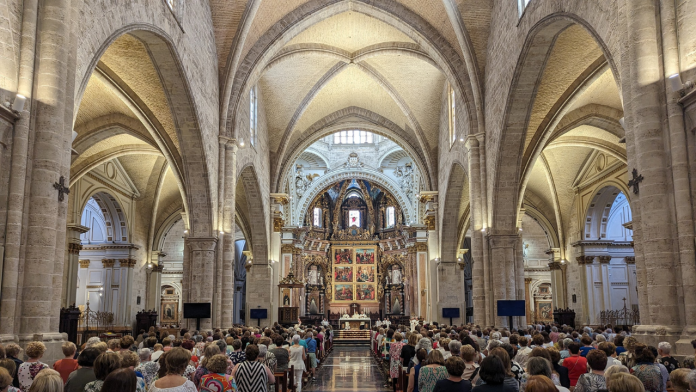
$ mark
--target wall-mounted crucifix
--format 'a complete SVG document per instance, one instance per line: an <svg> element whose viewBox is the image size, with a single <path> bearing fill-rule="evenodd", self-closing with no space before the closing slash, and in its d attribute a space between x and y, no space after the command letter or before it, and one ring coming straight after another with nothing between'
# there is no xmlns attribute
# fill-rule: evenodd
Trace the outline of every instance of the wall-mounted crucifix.
<svg viewBox="0 0 696 392"><path fill-rule="evenodd" d="M634 168L632 172L632 176L633 178L628 182L628 186L633 188L633 193L638 195L639 191L639 183L643 181L643 177L642 175L638 175L637 169Z"/></svg>
<svg viewBox="0 0 696 392"><path fill-rule="evenodd" d="M53 186L57 191L58 189L58 198L59 202L64 200L64 195L70 193L69 187L65 187L65 180L64 176L60 176L59 182L54 183Z"/></svg>

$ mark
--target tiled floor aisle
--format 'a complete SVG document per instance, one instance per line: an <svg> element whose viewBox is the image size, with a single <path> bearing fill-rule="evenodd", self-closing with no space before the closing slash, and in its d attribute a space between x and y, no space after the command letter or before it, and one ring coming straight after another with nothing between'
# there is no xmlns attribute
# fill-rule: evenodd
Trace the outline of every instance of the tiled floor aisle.
<svg viewBox="0 0 696 392"><path fill-rule="evenodd" d="M364 346L354 347L336 345L331 354L325 361L317 375L316 374L317 381L309 384L303 391L323 392L327 391L389 391L383 387L385 382L384 378L378 369L373 359L370 354L368 345Z"/></svg>

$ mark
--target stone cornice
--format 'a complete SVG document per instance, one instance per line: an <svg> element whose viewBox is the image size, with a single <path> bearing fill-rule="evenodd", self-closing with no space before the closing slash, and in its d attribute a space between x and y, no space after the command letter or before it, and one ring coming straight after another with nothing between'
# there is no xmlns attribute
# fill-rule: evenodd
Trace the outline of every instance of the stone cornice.
<svg viewBox="0 0 696 392"><path fill-rule="evenodd" d="M19 112L17 112L0 104L0 119L4 119L5 120L11 124L14 124L20 117L20 116Z"/></svg>
<svg viewBox="0 0 696 392"><path fill-rule="evenodd" d="M570 244L574 247L582 246L580 247L594 246L598 246L621 247L632 247L631 242L627 241L602 240L601 240L592 240L588 241L578 241Z"/></svg>
<svg viewBox="0 0 696 392"><path fill-rule="evenodd" d="M112 244L104 243L106 244L90 245L92 244L83 245L83 250L114 250L118 249L127 250L133 249L137 250L141 248L137 245L131 244L116 244L110 243Z"/></svg>

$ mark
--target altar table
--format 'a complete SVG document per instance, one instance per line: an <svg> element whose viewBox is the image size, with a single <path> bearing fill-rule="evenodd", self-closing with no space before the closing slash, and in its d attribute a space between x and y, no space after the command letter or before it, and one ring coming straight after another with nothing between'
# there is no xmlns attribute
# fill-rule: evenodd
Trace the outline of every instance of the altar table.
<svg viewBox="0 0 696 392"><path fill-rule="evenodd" d="M339 323L340 329L345 329L345 322L349 323L350 329L353 330L359 330L362 322L365 326L364 329L368 330L371 326L371 322L370 318L361 318L343 317L339 319Z"/></svg>

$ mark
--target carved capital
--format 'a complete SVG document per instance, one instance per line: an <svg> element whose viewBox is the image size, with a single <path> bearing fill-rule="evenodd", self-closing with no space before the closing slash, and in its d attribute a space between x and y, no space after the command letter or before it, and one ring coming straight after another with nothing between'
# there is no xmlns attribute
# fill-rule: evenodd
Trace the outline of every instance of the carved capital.
<svg viewBox="0 0 696 392"><path fill-rule="evenodd" d="M284 220L280 217L274 217L273 220L273 228L274 232L281 232L284 225Z"/></svg>
<svg viewBox="0 0 696 392"><path fill-rule="evenodd" d="M211 237L204 237L192 238L188 237L190 238L186 238L186 244L190 247L192 251L214 251L217 243L217 238Z"/></svg>
<svg viewBox="0 0 696 392"><path fill-rule="evenodd" d="M121 267L132 268L136 265L137 261L134 259L120 259L119 262Z"/></svg>
<svg viewBox="0 0 696 392"><path fill-rule="evenodd" d="M561 263L559 262L549 262L548 265L549 269L553 271L554 270L561 270Z"/></svg>
<svg viewBox="0 0 696 392"><path fill-rule="evenodd" d="M593 263L596 256L583 256L585 255L576 257L576 261L577 260L579 264L591 264Z"/></svg>
<svg viewBox="0 0 696 392"><path fill-rule="evenodd" d="M161 273L163 270L164 269L164 265L163 264L161 265L154 265L152 269L152 273L153 272Z"/></svg>
<svg viewBox="0 0 696 392"><path fill-rule="evenodd" d="M435 230L435 216L431 216L433 215L424 217L424 223L426 226L428 231L429 230Z"/></svg>
<svg viewBox="0 0 696 392"><path fill-rule="evenodd" d="M635 256L626 256L625 259L626 264L635 264L636 261Z"/></svg>
<svg viewBox="0 0 696 392"><path fill-rule="evenodd" d="M68 250L69 254L79 254L79 253L83 248L83 246L81 244L77 243L69 243L68 246Z"/></svg>
<svg viewBox="0 0 696 392"><path fill-rule="evenodd" d="M428 250L428 248L427 243L422 242L418 242L415 246L417 252L427 252Z"/></svg>
<svg viewBox="0 0 696 392"><path fill-rule="evenodd" d="M80 268L88 268L90 265L90 260L88 259L82 259L84 260L79 260Z"/></svg>
<svg viewBox="0 0 696 392"><path fill-rule="evenodd" d="M605 264L609 263L611 261L612 257L610 256L599 256L598 258L600 263Z"/></svg>
<svg viewBox="0 0 696 392"><path fill-rule="evenodd" d="M531 283L533 279L531 278L525 278L525 282L526 284L530 284Z"/></svg>
<svg viewBox="0 0 696 392"><path fill-rule="evenodd" d="M302 253L302 249L298 248L291 244L283 244L281 247L281 253L284 254L300 254Z"/></svg>
<svg viewBox="0 0 696 392"><path fill-rule="evenodd" d="M115 260L113 259L102 259L103 268L111 268L114 266L115 262Z"/></svg>

